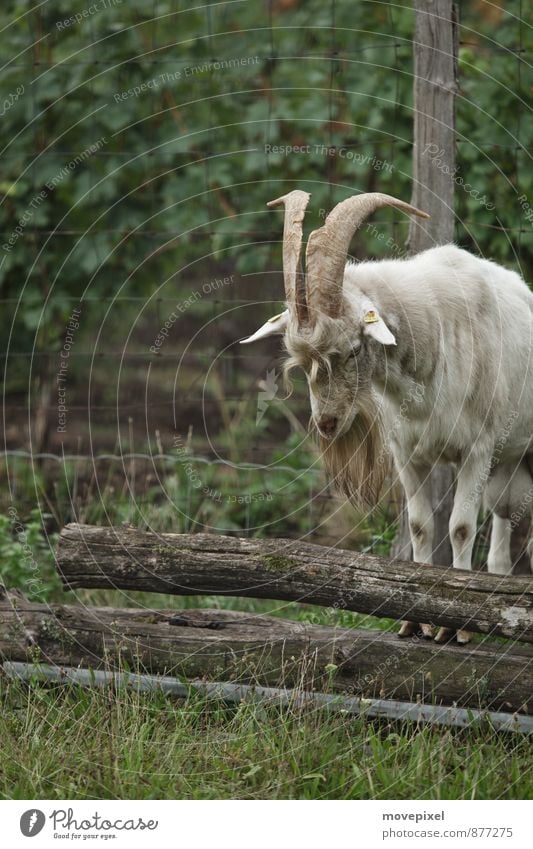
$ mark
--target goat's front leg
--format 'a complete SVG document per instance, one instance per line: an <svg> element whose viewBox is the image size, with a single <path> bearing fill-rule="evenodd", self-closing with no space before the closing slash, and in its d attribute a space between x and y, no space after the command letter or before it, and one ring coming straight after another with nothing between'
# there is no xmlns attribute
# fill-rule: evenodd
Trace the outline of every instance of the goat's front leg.
<svg viewBox="0 0 533 849"><path fill-rule="evenodd" d="M489 467L490 452L482 454L478 453L474 456L470 455L461 465L458 470L455 496L449 526L449 531L453 554L453 568L472 570L472 554L477 528L477 522L480 506L484 480L484 474ZM454 629L441 627L435 638L437 642L444 642L454 634ZM460 628L456 633L457 642L461 644L468 643L472 636L470 632Z"/></svg>
<svg viewBox="0 0 533 849"><path fill-rule="evenodd" d="M406 495L410 536L413 549L413 559L417 562L432 564L434 524L431 500L430 468L409 463L402 465L398 464L399 476ZM399 632L400 636L410 636L420 630L425 637L433 638L433 626L425 623L421 624L409 621L403 621Z"/></svg>

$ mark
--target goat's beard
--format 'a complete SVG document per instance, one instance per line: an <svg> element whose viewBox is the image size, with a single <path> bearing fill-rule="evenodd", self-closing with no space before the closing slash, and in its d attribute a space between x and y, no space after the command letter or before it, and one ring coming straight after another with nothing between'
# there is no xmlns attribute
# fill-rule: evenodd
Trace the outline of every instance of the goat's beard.
<svg viewBox="0 0 533 849"><path fill-rule="evenodd" d="M330 440L318 434L319 445L327 473L336 489L360 509L367 509L376 506L386 478L390 470L390 455L384 443L381 417L376 404L373 400L357 413L351 426L347 432Z"/></svg>

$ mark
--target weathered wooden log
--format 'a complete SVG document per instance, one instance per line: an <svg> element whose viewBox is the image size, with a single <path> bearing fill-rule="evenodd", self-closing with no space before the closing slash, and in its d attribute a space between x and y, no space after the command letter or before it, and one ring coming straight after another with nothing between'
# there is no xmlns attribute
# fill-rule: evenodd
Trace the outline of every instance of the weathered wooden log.
<svg viewBox="0 0 533 849"><path fill-rule="evenodd" d="M201 534L157 534L129 528L104 528L70 524L61 533L57 554L58 569L67 588L114 588L186 595L214 594L298 601L397 619L407 619L533 642L533 580L528 577L488 575L417 563L397 561L366 554L319 546L294 540L250 539Z"/></svg>
<svg viewBox="0 0 533 849"><path fill-rule="evenodd" d="M395 635L379 631L347 630L237 612L216 610L166 610L120 609L30 603L18 595L10 594L0 602L0 659L51 663L57 667L76 666L178 675L185 680L210 680L347 693L358 696L401 699L514 711L527 710L533 693L533 661L529 647L513 648L512 654L500 645L442 646L414 637L401 641Z"/></svg>

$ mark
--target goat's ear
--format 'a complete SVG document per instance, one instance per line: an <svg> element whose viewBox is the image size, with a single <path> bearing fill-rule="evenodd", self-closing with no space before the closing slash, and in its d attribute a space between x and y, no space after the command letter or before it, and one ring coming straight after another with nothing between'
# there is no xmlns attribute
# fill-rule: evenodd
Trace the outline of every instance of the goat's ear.
<svg viewBox="0 0 533 849"><path fill-rule="evenodd" d="M363 325L363 333L375 339L383 345L396 345L396 341L395 337L377 311L372 305L365 308L362 319Z"/></svg>
<svg viewBox="0 0 533 849"><path fill-rule="evenodd" d="M251 336L245 339L241 340L240 344L248 344L272 335L276 335L283 334L287 326L289 311L285 310L284 312L271 318L264 324Z"/></svg>

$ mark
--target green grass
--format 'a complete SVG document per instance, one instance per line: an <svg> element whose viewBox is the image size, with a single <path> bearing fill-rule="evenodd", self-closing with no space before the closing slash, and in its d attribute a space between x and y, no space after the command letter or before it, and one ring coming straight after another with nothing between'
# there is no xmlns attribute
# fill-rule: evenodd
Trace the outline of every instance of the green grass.
<svg viewBox="0 0 533 849"><path fill-rule="evenodd" d="M245 702L232 708L194 696L185 701L154 695L25 684L4 680L0 684L0 737L3 751L0 766L0 798L26 798L179 798L412 799L511 799L532 797L529 742L523 737L496 733L490 729L438 730L406 723L380 723L306 710L285 710Z"/></svg>
<svg viewBox="0 0 533 849"><path fill-rule="evenodd" d="M372 721L343 714L331 715L311 709L279 709L248 703L230 707L193 695L186 701L155 694L92 690L36 683L30 686L0 678L0 738L3 747L0 762L0 798L207 798L462 799L532 798L530 741L519 735L497 733L485 725L463 730L426 727L407 722ZM304 605L236 598L162 596L145 593L122 594L117 591L82 591L75 596L78 603L182 608L219 606L347 627L396 627L392 621Z"/></svg>

